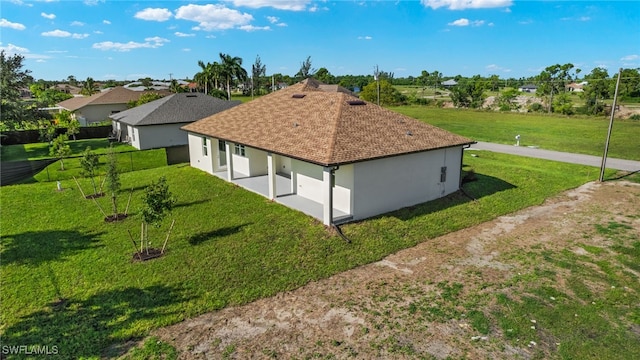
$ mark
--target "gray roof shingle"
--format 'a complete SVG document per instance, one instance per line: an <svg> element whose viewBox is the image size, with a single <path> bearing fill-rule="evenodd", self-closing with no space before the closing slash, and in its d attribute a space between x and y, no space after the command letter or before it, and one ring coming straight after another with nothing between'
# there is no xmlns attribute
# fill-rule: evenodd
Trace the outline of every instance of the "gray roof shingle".
<svg viewBox="0 0 640 360"><path fill-rule="evenodd" d="M240 104L240 101L228 101L215 98L211 96L200 93L178 93L114 114L110 115L110 118L129 125L138 126L183 123L189 123L198 120Z"/></svg>

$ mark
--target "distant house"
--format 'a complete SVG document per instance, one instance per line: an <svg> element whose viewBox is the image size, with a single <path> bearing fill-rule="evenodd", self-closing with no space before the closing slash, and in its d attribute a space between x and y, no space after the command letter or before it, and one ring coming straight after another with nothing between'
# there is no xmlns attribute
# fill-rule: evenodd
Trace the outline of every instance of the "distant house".
<svg viewBox="0 0 640 360"><path fill-rule="evenodd" d="M188 133L190 162L192 166L261 194L271 199L304 212L320 220L327 225L366 218L438 198L460 189L463 149L474 141L357 98L344 88L326 86L313 79L307 79L299 83L197 121L183 127Z"/></svg>
<svg viewBox="0 0 640 360"><path fill-rule="evenodd" d="M459 83L453 79L450 79L443 82L442 81L442 86L446 87L450 87L455 86Z"/></svg>
<svg viewBox="0 0 640 360"><path fill-rule="evenodd" d="M567 85L566 86L567 91L574 92L584 92L583 87L588 84L587 82L575 83L575 82Z"/></svg>
<svg viewBox="0 0 640 360"><path fill-rule="evenodd" d="M518 90L521 92L534 93L537 91L537 86L530 84L520 86Z"/></svg>
<svg viewBox="0 0 640 360"><path fill-rule="evenodd" d="M162 98L127 110L110 115L114 131L120 140L128 142L139 150L187 145L188 141L187 133L180 128L184 125L206 117L240 104L240 101L228 101L219 99L200 93L177 93Z"/></svg>
<svg viewBox="0 0 640 360"><path fill-rule="evenodd" d="M141 95L149 92L135 91L129 90L122 87L114 87L95 94L88 97L75 97L56 104L60 107L74 113L81 125L84 126L103 121L108 120L110 115L126 110L130 101L137 101ZM167 92L151 91L163 95L170 94Z"/></svg>

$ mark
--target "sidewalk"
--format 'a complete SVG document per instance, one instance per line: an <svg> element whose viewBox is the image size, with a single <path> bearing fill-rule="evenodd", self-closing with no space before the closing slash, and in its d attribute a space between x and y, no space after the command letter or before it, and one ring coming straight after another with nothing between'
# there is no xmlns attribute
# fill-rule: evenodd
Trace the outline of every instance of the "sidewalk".
<svg viewBox="0 0 640 360"><path fill-rule="evenodd" d="M473 144L469 150L486 150L496 152L557 161L585 165L594 166L600 168L602 160L602 156L596 156L579 154L553 151L523 146L508 145L483 142L478 142L477 144ZM640 171L640 161L626 160L607 157L605 168L627 171L631 172Z"/></svg>

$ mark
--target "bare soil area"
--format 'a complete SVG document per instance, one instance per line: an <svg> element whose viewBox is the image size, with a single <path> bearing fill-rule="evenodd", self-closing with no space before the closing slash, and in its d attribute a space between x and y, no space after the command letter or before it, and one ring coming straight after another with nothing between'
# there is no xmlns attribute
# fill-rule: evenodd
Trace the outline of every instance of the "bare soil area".
<svg viewBox="0 0 640 360"><path fill-rule="evenodd" d="M155 331L151 334L177 347L181 359L253 358L348 358L371 359L404 358L531 358L531 343L514 344L501 337L500 329L493 329L485 336L474 330L467 319L458 317L428 321L411 315L411 311L400 311L429 291L438 291L439 284L462 283L464 292L472 294L487 291L505 290L507 280L519 273L527 272L533 264L520 261L514 255L536 246L552 251L568 249L577 253L584 252L581 245L606 246L606 240L594 234L594 224L622 219L632 219L632 226L640 233L640 185L623 181L589 183L547 201L542 205L533 207L469 228L434 239L429 239L415 247L393 254L378 262L363 266L273 297L207 314ZM547 355L555 353L554 343L550 341L542 353Z"/></svg>

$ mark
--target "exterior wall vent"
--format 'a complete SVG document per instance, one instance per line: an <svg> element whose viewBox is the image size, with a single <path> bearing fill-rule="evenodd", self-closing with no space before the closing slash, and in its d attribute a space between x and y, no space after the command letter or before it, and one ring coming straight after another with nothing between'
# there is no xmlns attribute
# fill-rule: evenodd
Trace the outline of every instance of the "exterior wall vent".
<svg viewBox="0 0 640 360"><path fill-rule="evenodd" d="M293 93L292 98L299 99L303 98L307 95L305 94L294 94Z"/></svg>
<svg viewBox="0 0 640 360"><path fill-rule="evenodd" d="M366 105L366 102L362 100L350 100L346 102L350 105Z"/></svg>

